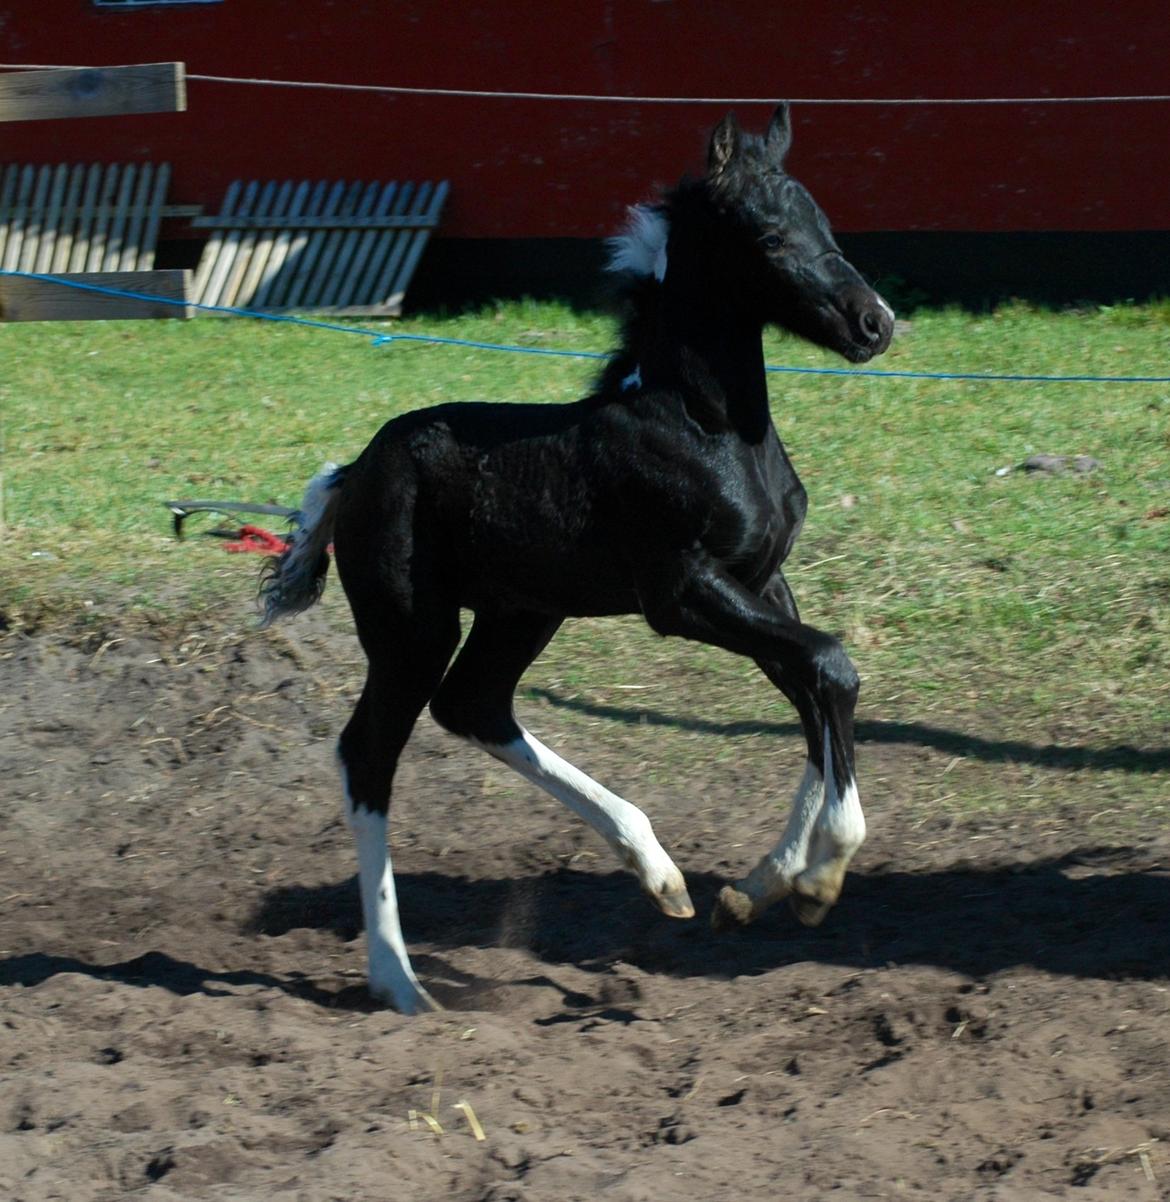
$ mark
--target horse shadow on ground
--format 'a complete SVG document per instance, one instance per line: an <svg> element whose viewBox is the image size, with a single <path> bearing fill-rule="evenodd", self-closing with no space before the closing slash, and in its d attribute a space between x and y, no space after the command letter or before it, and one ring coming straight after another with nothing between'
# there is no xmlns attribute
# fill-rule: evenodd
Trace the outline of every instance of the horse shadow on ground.
<svg viewBox="0 0 1170 1202"><path fill-rule="evenodd" d="M71 956L40 953L27 953L0 960L0 987L13 986L33 987L57 975L72 973L139 988L160 987L178 996L201 994L212 997L230 997L239 989L249 987L272 988L325 1005L337 1005L341 994L318 986L300 973L283 976L251 970L211 970L161 951L151 951L124 961L103 965ZM360 997L351 998L352 1008L376 1008L372 1002L364 1006ZM366 993L355 988L352 993Z"/></svg>
<svg viewBox="0 0 1170 1202"><path fill-rule="evenodd" d="M474 880L431 873L397 873L398 891L408 942L424 950L414 957L420 968L442 975L442 950L464 946L523 947L548 965L569 963L603 973L618 959L652 973L684 978L756 975L802 961L861 968L898 964L934 966L979 979L1020 965L1071 977L1106 979L1158 979L1170 975L1170 941L1165 940L1165 916L1170 910L1170 870L1133 870L1131 853L1091 848L1023 866L951 868L935 871L850 874L842 900L820 928L803 928L782 903L740 932L715 932L707 920L724 879L708 873L687 877L699 918L683 923L659 916L625 872L591 873L565 868L537 877ZM343 938L354 937L358 903L355 880L318 888L283 887L268 894L254 917L254 929L272 936L303 926L330 929Z"/></svg>
<svg viewBox="0 0 1170 1202"><path fill-rule="evenodd" d="M682 923L658 915L626 872L593 873L564 868L540 876L471 879L429 872L397 874L399 899L416 965L446 1006L456 1009L475 1008L492 988L445 963L444 950L472 946L523 947L550 968L568 963L602 975L618 960L652 973L682 978L751 976L806 962L860 969L900 964L938 967L976 979L1023 966L1073 978L1150 980L1170 977L1170 942L1165 937L1165 916L1170 910L1170 868L1135 868L1132 851L1090 848L1022 866L955 867L925 872L882 871L850 875L841 902L819 929L802 928L782 903L741 932L714 932L707 921L723 879L713 874L691 874L689 882L699 917ZM121 963L97 966L79 958L33 953L0 960L0 985L33 985L67 971L138 987L160 986L175 994L226 995L246 986L273 988L320 1005L361 1011L374 1008L363 986L352 982L333 989L301 973L281 974L249 970L213 971L156 950ZM297 929L326 930L347 941L357 940L360 909L355 878L318 886L284 886L268 891L247 927L253 934L275 937ZM567 1006L588 1004L589 999L563 990ZM542 973L514 983L556 984Z"/></svg>
<svg viewBox="0 0 1170 1202"><path fill-rule="evenodd" d="M1073 770L1123 770L1145 774L1170 771L1170 748L1140 748L1127 744L1098 748L1057 744L1033 744L1011 739L991 739L921 723L888 721L861 718L854 726L857 744L911 745L929 747L946 754L996 763L1026 763L1044 767ZM678 716L651 709L601 704L563 696L553 689L534 687L525 690L525 695L558 708L625 724L676 729L692 733L726 736L768 735L802 737L798 723L757 720L722 722Z"/></svg>

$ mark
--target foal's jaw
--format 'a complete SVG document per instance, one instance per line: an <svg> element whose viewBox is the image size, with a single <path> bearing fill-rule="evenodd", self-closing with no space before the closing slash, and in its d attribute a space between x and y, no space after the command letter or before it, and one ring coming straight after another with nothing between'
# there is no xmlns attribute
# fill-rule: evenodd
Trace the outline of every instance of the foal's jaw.
<svg viewBox="0 0 1170 1202"><path fill-rule="evenodd" d="M773 321L780 326L855 363L865 363L887 350L894 334L895 317L892 309L839 252L835 250L819 255L798 269L788 266L775 268L777 297Z"/></svg>

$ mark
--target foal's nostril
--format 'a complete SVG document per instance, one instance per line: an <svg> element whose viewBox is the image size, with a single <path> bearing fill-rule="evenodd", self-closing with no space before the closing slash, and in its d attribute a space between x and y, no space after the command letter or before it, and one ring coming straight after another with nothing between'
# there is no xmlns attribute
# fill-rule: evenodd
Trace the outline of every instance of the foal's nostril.
<svg viewBox="0 0 1170 1202"><path fill-rule="evenodd" d="M860 319L860 325L863 336L871 343L877 343L882 339L884 332L883 316L877 309L870 309L862 312Z"/></svg>

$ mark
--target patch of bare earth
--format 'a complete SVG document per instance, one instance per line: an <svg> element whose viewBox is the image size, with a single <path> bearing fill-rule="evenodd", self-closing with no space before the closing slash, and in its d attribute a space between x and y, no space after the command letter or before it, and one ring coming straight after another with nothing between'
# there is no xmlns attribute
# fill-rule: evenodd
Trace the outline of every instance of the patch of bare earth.
<svg viewBox="0 0 1170 1202"><path fill-rule="evenodd" d="M603 746L558 743L556 707L529 702L532 726L572 759L644 805L688 876L701 918L677 924L656 914L598 840L559 806L422 720L400 774L392 834L405 925L419 971L447 1011L410 1020L367 1004L350 842L340 816L331 747L360 679L352 639L313 614L285 635L243 637L204 630L182 639L114 631L86 640L9 635L0 650L0 1197L22 1202L122 1199L630 1199L698 1198L1158 1199L1170 1197L1170 873L1165 836L1142 847L1086 838L1074 821L1033 839L1021 818L922 823L902 800L918 775L938 772L947 754L911 744L863 744L859 751L871 831L839 907L819 930L803 930L782 906L743 934L715 935L705 921L716 891L775 839L802 757L796 741L778 738L773 779L749 778L707 733L692 738L689 772L673 789L641 784L636 760L607 758Z"/></svg>

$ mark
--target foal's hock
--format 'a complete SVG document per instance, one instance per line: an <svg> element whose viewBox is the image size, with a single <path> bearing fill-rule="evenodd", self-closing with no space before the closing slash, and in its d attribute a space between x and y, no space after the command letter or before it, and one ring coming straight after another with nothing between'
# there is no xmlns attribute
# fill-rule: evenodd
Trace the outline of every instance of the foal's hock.
<svg viewBox="0 0 1170 1202"><path fill-rule="evenodd" d="M387 816L398 757L425 704L441 726L493 755L567 805L601 833L662 913L682 919L695 914L681 873L659 843L645 814L560 758L523 728L512 711L515 685L567 617L641 612L655 632L706 642L752 659L799 712L809 757L783 837L742 882L722 889L714 923L747 923L773 901L788 895L801 921L817 923L839 896L846 867L866 833L854 773L853 718L859 678L837 639L801 621L781 568L802 525L807 498L771 422L761 341L764 324L775 323L860 364L888 348L893 312L842 256L823 214L807 191L783 169L792 134L787 106L779 107L762 137L744 133L730 114L713 131L705 174L682 182L659 205L634 209L627 232L612 241L612 268L629 275L629 309L620 347L587 398L569 405L451 404L406 414L385 424L353 464L328 467L309 484L291 543L263 587L267 621L311 606L324 586L330 541L369 667L362 695L337 745L347 813L356 844L372 994L409 1014L435 1005L414 974L402 937L387 843ZM461 608L475 612L473 624L458 657Z"/></svg>

